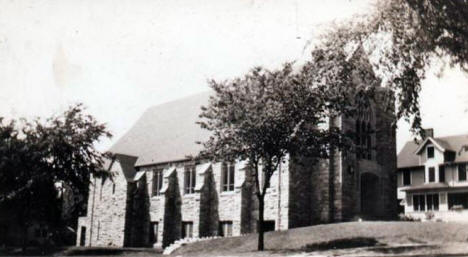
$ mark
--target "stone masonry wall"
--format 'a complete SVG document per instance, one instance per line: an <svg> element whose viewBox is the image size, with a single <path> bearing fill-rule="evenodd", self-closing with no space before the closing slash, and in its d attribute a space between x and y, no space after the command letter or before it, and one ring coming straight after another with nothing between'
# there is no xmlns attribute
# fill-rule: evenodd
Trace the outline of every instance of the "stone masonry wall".
<svg viewBox="0 0 468 257"><path fill-rule="evenodd" d="M357 160L355 154L351 152L346 153L342 153L341 163L339 169L341 176L341 180L335 182L342 187L343 194L337 198L341 197L342 207L337 209L342 215L342 220L349 220L361 215L363 200L361 195L362 189L362 178L368 174L372 174L378 177L378 181L376 187L378 191L373 194L371 198L366 200L373 203L366 203L372 206L375 211L372 218L385 219L390 219L395 217L396 213L396 181L394 169L396 169L396 148L395 129L392 125L395 120L393 109L385 109L380 105L372 103L372 121L374 130L371 135L372 147L371 156L371 160L363 159ZM351 118L343 118L341 125L344 131L354 132L355 128L355 120ZM377 100L374 102L383 103L393 100L386 99L382 99L386 91L384 90L377 90L376 94Z"/></svg>
<svg viewBox="0 0 468 257"><path fill-rule="evenodd" d="M270 181L270 186L267 190L265 197L264 219L266 221L270 220L275 222L275 230L285 230L289 228L289 193L290 195L289 186L289 160L286 158L286 162L281 164L278 168L273 174ZM258 216L255 217L258 219Z"/></svg>
<svg viewBox="0 0 468 257"><path fill-rule="evenodd" d="M312 208L313 202L319 202L318 197L315 197L312 201L313 196L322 196L322 193L314 194L311 192L318 187L313 187L312 180L313 172L317 166L312 160L308 160L304 158L298 159L298 157L290 157L292 158L289 163L289 188L291 188L291 192L289 194L289 228L308 226L312 224L312 220L318 215L319 209L316 205Z"/></svg>
<svg viewBox="0 0 468 257"><path fill-rule="evenodd" d="M393 106L394 99L391 96L389 101L389 97L384 94L386 92L381 92L378 96L379 102L386 102L390 101L390 109L387 110L383 109L382 105L378 106L379 111L376 116L376 162L381 168L383 181L381 195L382 193L383 207L383 218L388 219L395 219L397 216L398 205L396 191L397 193L396 180L396 165L397 161L396 159L397 155L396 148L396 129L394 125L395 117Z"/></svg>
<svg viewBox="0 0 468 257"><path fill-rule="evenodd" d="M235 184L234 191L223 192L221 181L221 163L212 163L208 171L201 170L203 166L207 168L206 163L196 164L197 177L195 194L185 194L183 186L185 166L195 164L191 162L179 162L153 166L141 167L140 171L145 171L148 179L147 187L152 189L153 177L153 169L163 169L165 173L173 168L175 183L165 176L163 188L167 187L166 192L173 192L169 184L178 186L178 194L180 198L180 208L181 222L193 222L193 236L197 237L214 235L218 234L218 223L224 221L232 222L232 232L234 236L243 233L255 232L258 215L253 179L249 178L246 162L236 162L235 167ZM281 165L280 171L275 172L271 180L271 185L265 197L265 220L275 221L275 229L288 229L289 187L289 166L287 162ZM171 229L169 242L177 239L182 235L174 235L174 228L168 228L164 216L169 205L167 193L153 197L149 191L150 199L150 218L152 222L158 222L158 240L168 235L166 229ZM178 198L172 195L170 201ZM174 205L173 209L178 209Z"/></svg>
<svg viewBox="0 0 468 257"><path fill-rule="evenodd" d="M86 227L86 237L85 246L111 246L122 247L124 239L125 210L127 186L127 183L122 172L117 172L111 181L108 177L103 184L101 178L92 179L93 183L90 187L89 195L87 216L79 218L77 230L77 245L80 244L82 226ZM112 189L115 182L115 190Z"/></svg>

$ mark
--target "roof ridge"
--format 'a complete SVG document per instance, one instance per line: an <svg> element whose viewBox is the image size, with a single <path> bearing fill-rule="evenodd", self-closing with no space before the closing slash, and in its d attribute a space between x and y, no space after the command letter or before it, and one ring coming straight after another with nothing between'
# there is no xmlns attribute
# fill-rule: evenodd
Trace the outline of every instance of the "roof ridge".
<svg viewBox="0 0 468 257"><path fill-rule="evenodd" d="M199 96L209 94L213 92L212 90L207 90L205 91L204 91L188 95L178 98L174 99L164 102L149 106L143 113L144 113L151 109L162 106L173 104L177 102L181 101L185 99L190 99L196 96Z"/></svg>
<svg viewBox="0 0 468 257"><path fill-rule="evenodd" d="M432 137L432 138L437 140L438 139L454 138L455 137L467 136L468 138L468 131L467 133L454 135L445 136L437 137ZM408 140L404 143L406 144L410 142L413 143L417 143L413 140L415 139L410 139L412 140ZM421 142L423 142L422 140Z"/></svg>
<svg viewBox="0 0 468 257"><path fill-rule="evenodd" d="M464 133L466 134L451 135L450 136L434 137L434 139L443 139L452 138L466 136L468 137L468 133Z"/></svg>

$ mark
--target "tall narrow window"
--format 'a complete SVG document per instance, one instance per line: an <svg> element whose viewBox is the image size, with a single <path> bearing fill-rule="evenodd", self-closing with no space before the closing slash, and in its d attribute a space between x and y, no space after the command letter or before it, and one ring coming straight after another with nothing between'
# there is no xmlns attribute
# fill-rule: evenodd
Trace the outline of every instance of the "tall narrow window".
<svg viewBox="0 0 468 257"><path fill-rule="evenodd" d="M151 222L150 225L150 242L153 244L158 242L158 236L159 226L158 222Z"/></svg>
<svg viewBox="0 0 468 257"><path fill-rule="evenodd" d="M189 238L193 237L193 222L182 222L182 238Z"/></svg>
<svg viewBox="0 0 468 257"><path fill-rule="evenodd" d="M433 206L433 198L432 194L428 194L430 195L426 195L427 210L430 211L428 210L432 210Z"/></svg>
<svg viewBox="0 0 468 257"><path fill-rule="evenodd" d="M356 137L355 139L356 151L356 155L357 159L360 159L361 153L360 144L361 146L361 130L360 121L358 120L356 120L356 128L355 133Z"/></svg>
<svg viewBox="0 0 468 257"><path fill-rule="evenodd" d="M372 159L372 148L371 131L371 127L370 123L367 123L367 154L367 159L370 160Z"/></svg>
<svg viewBox="0 0 468 257"><path fill-rule="evenodd" d="M366 159L367 157L367 129L366 124L363 120L361 123L361 137L360 135L361 141L361 145L360 143L362 153L361 154L361 158Z"/></svg>
<svg viewBox="0 0 468 257"><path fill-rule="evenodd" d="M232 221L220 221L219 224L219 235L225 237L226 237L232 236Z"/></svg>
<svg viewBox="0 0 468 257"><path fill-rule="evenodd" d="M153 171L153 175L152 190L152 195L154 196L158 196L160 195L160 191L162 187L163 181L163 170L161 169L157 169Z"/></svg>
<svg viewBox="0 0 468 257"><path fill-rule="evenodd" d="M234 190L235 174L235 164L233 163L225 163L225 161L222 165L222 191L232 191Z"/></svg>
<svg viewBox="0 0 468 257"><path fill-rule="evenodd" d="M445 166L441 165L439 167L439 182L441 182L441 183L445 182Z"/></svg>
<svg viewBox="0 0 468 257"><path fill-rule="evenodd" d="M428 171L429 173L429 182L435 182L435 168L433 167L429 167Z"/></svg>
<svg viewBox="0 0 468 257"><path fill-rule="evenodd" d="M419 196L417 195L413 195L413 209L414 211L418 211L419 209Z"/></svg>
<svg viewBox="0 0 468 257"><path fill-rule="evenodd" d="M466 181L466 164L459 164L458 167L458 181Z"/></svg>
<svg viewBox="0 0 468 257"><path fill-rule="evenodd" d="M365 159L372 160L372 133L371 110L369 109L365 111L355 119L355 143L356 159Z"/></svg>
<svg viewBox="0 0 468 257"><path fill-rule="evenodd" d="M414 211L425 211L426 201L425 203L426 198L425 195L413 195L413 205Z"/></svg>
<svg viewBox="0 0 468 257"><path fill-rule="evenodd" d="M186 166L184 179L185 191L184 189L185 194L191 194L195 192L196 177L196 173L195 166L188 166L187 168Z"/></svg>
<svg viewBox="0 0 468 257"><path fill-rule="evenodd" d="M97 234L97 240L99 240L100 236L100 231L101 225L100 221L98 221Z"/></svg>
<svg viewBox="0 0 468 257"><path fill-rule="evenodd" d="M426 196L427 200L427 210L429 210L438 211L439 207L439 195L437 194L429 194Z"/></svg>
<svg viewBox="0 0 468 257"><path fill-rule="evenodd" d="M401 173L403 173L403 184L404 186L408 186L411 185L411 171L409 170L405 170Z"/></svg>
<svg viewBox="0 0 468 257"><path fill-rule="evenodd" d="M433 146L429 146L428 148L427 146L427 158L429 159L434 158L434 148Z"/></svg>

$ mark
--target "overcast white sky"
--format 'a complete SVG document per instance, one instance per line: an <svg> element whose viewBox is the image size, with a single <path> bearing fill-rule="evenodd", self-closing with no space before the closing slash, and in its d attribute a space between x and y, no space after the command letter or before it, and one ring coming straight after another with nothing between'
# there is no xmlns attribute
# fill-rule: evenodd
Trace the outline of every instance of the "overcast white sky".
<svg viewBox="0 0 468 257"><path fill-rule="evenodd" d="M338 21L368 10L370 0L334 0L298 1L186 0L134 0L130 1L84 0L79 1L63 0L0 0L0 115L8 118L46 116L59 113L72 103L82 102L88 107L88 111L101 121L106 123L115 136L112 140L101 142L98 148L106 149L129 129L147 107L206 90L206 79L226 79L243 74L250 68L259 64L271 69L286 61L297 60L301 62L309 57L309 50L305 46L327 22ZM468 76L455 69L447 69L440 80L431 74L424 84L421 103L425 127L434 127L436 136L464 133L468 132ZM407 126L401 123L398 133L398 149L410 136Z"/></svg>

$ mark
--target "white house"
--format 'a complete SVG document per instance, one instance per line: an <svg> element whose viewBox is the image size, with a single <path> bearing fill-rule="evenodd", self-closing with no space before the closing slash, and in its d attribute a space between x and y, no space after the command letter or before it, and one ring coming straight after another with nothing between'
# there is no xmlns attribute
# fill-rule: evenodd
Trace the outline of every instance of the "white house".
<svg viewBox="0 0 468 257"><path fill-rule="evenodd" d="M422 220L430 219L446 221L464 221L468 222L468 185L467 174L468 152L468 134L444 137L434 137L432 128L426 132L427 137L423 141L418 144L413 141L407 142L399 154L397 160L397 181L398 189L397 196L402 207L403 205L405 215Z"/></svg>

